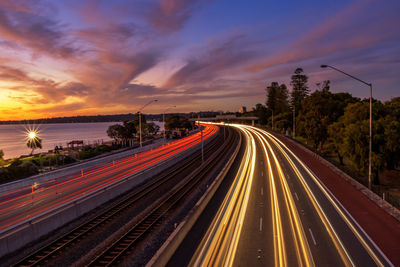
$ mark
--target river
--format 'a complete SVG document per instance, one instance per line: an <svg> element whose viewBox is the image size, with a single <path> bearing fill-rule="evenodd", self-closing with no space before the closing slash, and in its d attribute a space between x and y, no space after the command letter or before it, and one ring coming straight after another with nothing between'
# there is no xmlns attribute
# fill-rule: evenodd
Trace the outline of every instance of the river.
<svg viewBox="0 0 400 267"><path fill-rule="evenodd" d="M18 157L20 156L29 154L31 150L26 146L27 140L27 128L39 128L38 135L42 140L42 149L36 149L34 153L45 152L52 149L57 145L57 146L61 145L65 147L67 142L74 140L83 140L85 144L112 140L106 135L107 128L111 125L118 123L116 122L101 122L99 123L67 123L53 124L31 125L16 124L14 125L0 125L0 150L3 150L5 159ZM154 121L154 123L160 126L160 131L163 130L162 122Z"/></svg>

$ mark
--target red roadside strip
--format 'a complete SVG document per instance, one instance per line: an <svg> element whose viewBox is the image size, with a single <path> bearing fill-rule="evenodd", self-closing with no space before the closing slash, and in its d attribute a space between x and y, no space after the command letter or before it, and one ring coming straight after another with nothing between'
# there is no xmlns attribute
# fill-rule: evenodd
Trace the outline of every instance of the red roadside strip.
<svg viewBox="0 0 400 267"><path fill-rule="evenodd" d="M400 266L400 222L381 208L379 206L351 184L341 177L326 165L311 154L303 150L300 145L293 142L282 136L273 134L278 138L302 160L318 177L340 202L391 261L395 266Z"/></svg>

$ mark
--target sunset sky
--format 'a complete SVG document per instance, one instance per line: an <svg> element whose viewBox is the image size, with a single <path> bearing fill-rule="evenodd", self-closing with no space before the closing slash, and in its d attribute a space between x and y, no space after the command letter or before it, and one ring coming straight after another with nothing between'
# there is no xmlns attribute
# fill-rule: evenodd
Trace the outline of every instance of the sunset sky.
<svg viewBox="0 0 400 267"><path fill-rule="evenodd" d="M152 98L159 101L147 107L145 113L159 113L172 105L177 105L176 112L208 110L236 111L242 106L252 107L257 103L265 103L265 86L273 81L289 83L291 75L297 67L302 67L310 78L309 85L312 91L317 89L316 83L330 78L333 92L347 91L360 98L369 97L368 87L331 70L319 68L322 63L332 65L374 84L374 97L385 101L400 94L400 0L355 1L343 0L320 1L214 0L194 0L60 1L0 0L0 120L45 118L63 116L109 114L134 112Z"/></svg>

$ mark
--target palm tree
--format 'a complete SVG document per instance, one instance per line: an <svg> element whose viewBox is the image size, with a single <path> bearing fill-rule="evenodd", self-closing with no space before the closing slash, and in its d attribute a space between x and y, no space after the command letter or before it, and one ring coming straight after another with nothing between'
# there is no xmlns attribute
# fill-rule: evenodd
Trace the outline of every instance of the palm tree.
<svg viewBox="0 0 400 267"><path fill-rule="evenodd" d="M32 155L33 155L34 150L38 148L42 149L42 139L38 138L39 137L35 137L30 139L29 139L27 143L27 147L32 149L31 153L29 154Z"/></svg>

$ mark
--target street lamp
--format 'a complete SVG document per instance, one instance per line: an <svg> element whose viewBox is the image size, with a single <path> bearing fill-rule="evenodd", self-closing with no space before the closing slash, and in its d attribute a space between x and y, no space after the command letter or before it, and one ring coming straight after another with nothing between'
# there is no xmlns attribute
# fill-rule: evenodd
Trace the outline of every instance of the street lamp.
<svg viewBox="0 0 400 267"><path fill-rule="evenodd" d="M176 108L176 105L172 106L171 106L164 110L163 113L163 119L164 133L164 138L166 141L166 137L165 130L166 132L165 123L165 114L168 110L172 108Z"/></svg>
<svg viewBox="0 0 400 267"><path fill-rule="evenodd" d="M33 198L34 190L38 188L39 184L37 182L33 182L35 183L31 186L32 191L31 196L31 206L33 206Z"/></svg>
<svg viewBox="0 0 400 267"><path fill-rule="evenodd" d="M145 107L149 105L153 102L157 102L159 100L155 99L153 100L152 100L147 103L139 109L138 114L139 112L139 133L140 147L142 147L142 137L141 122L141 112Z"/></svg>
<svg viewBox="0 0 400 267"><path fill-rule="evenodd" d="M328 65L322 65L319 67L324 68L330 68L339 72L356 80L370 87L370 118L369 141L369 166L368 181L368 185L369 189L371 189L372 179L372 83L368 83L358 78L336 68L332 66Z"/></svg>
<svg viewBox="0 0 400 267"><path fill-rule="evenodd" d="M272 108L266 107L271 110L272 114L272 124L271 122L272 126L272 130L274 130L274 112Z"/></svg>

